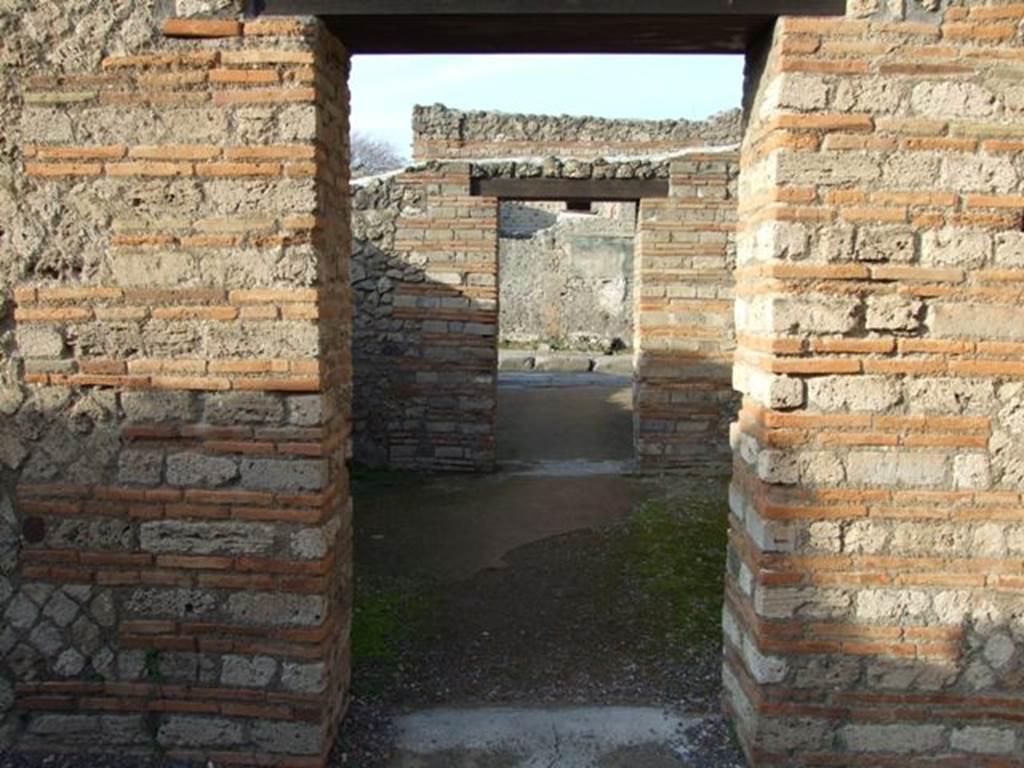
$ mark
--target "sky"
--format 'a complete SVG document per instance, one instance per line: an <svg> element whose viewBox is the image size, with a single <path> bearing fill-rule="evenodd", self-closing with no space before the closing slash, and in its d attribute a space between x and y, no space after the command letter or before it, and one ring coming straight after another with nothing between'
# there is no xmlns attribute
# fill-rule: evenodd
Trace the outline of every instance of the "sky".
<svg viewBox="0 0 1024 768"><path fill-rule="evenodd" d="M743 56L703 55L561 55L365 55L353 57L352 84L352 130L391 142L406 157L410 156L412 107L416 104L442 103L452 108L547 114L592 115L613 118L663 119L672 118L702 119L714 113L741 105Z"/></svg>

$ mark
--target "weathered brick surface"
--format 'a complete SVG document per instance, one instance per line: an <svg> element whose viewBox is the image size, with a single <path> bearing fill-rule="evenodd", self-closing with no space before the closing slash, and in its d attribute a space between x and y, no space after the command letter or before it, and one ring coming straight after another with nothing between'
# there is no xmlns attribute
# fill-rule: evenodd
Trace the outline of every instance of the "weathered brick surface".
<svg viewBox="0 0 1024 768"><path fill-rule="evenodd" d="M737 402L732 390L731 361L735 343L732 272L735 266L736 188L739 158L733 153L702 154L698 152L673 160L670 165L670 198L641 201L635 268L636 295L634 328L635 394L634 436L638 462L645 468L672 468L719 474L729 471L728 423L735 418Z"/></svg>
<svg viewBox="0 0 1024 768"><path fill-rule="evenodd" d="M753 56L752 117L743 148L736 309L736 383L746 397L732 437L735 455L726 611L726 699L746 751L755 765L1020 765L1024 743L1019 718L1024 627L1020 622L1024 576L1018 436L1012 421L1020 391L1019 332L1022 321L1015 250L1021 223L1021 176L1013 139L1021 130L1013 76L1020 62L1022 5L1006 3L884 3L854 2L850 11L864 20L782 19L762 61Z"/></svg>
<svg viewBox="0 0 1024 768"><path fill-rule="evenodd" d="M351 560L346 451L351 363L348 348L348 250L347 53L316 22L299 20L251 25L231 19L170 19L164 25L141 10L126 20L148 35L134 44L20 73L11 84L24 99L11 139L17 203L4 226L15 234L17 258L4 238L4 286L13 347L5 351L2 521L0 740L24 746L159 749L184 758L245 765L272 755L283 765L320 765L347 700ZM69 31L62 45L90 44Z"/></svg>

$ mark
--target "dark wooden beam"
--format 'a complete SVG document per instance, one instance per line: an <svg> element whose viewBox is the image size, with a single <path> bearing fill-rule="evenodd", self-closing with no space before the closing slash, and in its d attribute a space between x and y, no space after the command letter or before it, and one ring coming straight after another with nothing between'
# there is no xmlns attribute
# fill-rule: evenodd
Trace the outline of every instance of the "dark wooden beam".
<svg viewBox="0 0 1024 768"><path fill-rule="evenodd" d="M499 179L474 179L471 183L471 193L476 196L495 197L506 200L551 201L634 201L643 199L668 197L669 183L667 179L641 179L637 180L617 179Z"/></svg>
<svg viewBox="0 0 1024 768"><path fill-rule="evenodd" d="M705 16L720 16L841 15L845 13L846 0L262 0L268 13L295 13L328 16L425 16L452 15L501 16L529 15L534 16L568 15L583 16L612 15L618 16L667 15L682 17Z"/></svg>
<svg viewBox="0 0 1024 768"><path fill-rule="evenodd" d="M354 53L684 53L688 52L741 53L781 15L843 15L846 0L254 0L253 11L263 14L318 15Z"/></svg>

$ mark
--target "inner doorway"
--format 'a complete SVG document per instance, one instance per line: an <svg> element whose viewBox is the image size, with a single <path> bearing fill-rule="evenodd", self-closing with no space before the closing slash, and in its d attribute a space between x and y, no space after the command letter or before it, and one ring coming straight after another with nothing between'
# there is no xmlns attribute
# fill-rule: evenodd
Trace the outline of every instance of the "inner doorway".
<svg viewBox="0 0 1024 768"><path fill-rule="evenodd" d="M499 200L498 242L499 294L497 460L501 467L584 473L619 473L631 470L635 457L633 441L633 366L634 262L638 201L572 200Z"/></svg>

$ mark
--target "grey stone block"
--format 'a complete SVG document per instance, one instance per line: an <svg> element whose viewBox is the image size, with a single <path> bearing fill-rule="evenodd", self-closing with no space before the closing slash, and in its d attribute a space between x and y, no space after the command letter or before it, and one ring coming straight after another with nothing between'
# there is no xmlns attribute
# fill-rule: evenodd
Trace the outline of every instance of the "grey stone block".
<svg viewBox="0 0 1024 768"><path fill-rule="evenodd" d="M262 592L243 592L233 594L228 598L227 611L234 620L252 624L276 626L316 626L321 623L326 612L325 598L318 595L302 595Z"/></svg>
<svg viewBox="0 0 1024 768"><path fill-rule="evenodd" d="M163 453L159 451L127 449L121 452L118 463L118 480L123 483L139 485L157 485L161 482L163 470Z"/></svg>
<svg viewBox="0 0 1024 768"><path fill-rule="evenodd" d="M243 743L243 729L239 722L215 717L181 716L176 715L168 718L160 727L157 734L157 740L161 745L171 747L231 747Z"/></svg>
<svg viewBox="0 0 1024 768"><path fill-rule="evenodd" d="M143 551L165 553L170 552L197 555L224 554L250 555L267 552L274 545L274 527L266 524L222 521L212 522L193 522L173 520L144 522L140 527L140 546Z"/></svg>
<svg viewBox="0 0 1024 768"><path fill-rule="evenodd" d="M288 422L296 426L317 426L321 424L323 419L323 397L319 395L298 395L287 397L288 413Z"/></svg>
<svg viewBox="0 0 1024 768"><path fill-rule="evenodd" d="M223 685L251 688L265 688L273 677L277 669L277 661L271 657L263 656L250 657L246 656L230 655L224 657L220 680Z"/></svg>
<svg viewBox="0 0 1024 768"><path fill-rule="evenodd" d="M245 488L255 490L284 491L315 491L324 488L328 481L328 466L326 460L318 459L286 460L273 459L243 458L241 462L241 473L242 483Z"/></svg>
<svg viewBox="0 0 1024 768"><path fill-rule="evenodd" d="M323 691L326 685L326 666L322 663L305 664L292 662L285 662L282 667L281 684L287 690L297 693L319 693Z"/></svg>
<svg viewBox="0 0 1024 768"><path fill-rule="evenodd" d="M204 419L212 424L227 425L257 424L262 425L274 425L280 423L284 414L284 406L279 396L260 392L228 392L208 395L205 402Z"/></svg>
<svg viewBox="0 0 1024 768"><path fill-rule="evenodd" d="M147 390L148 391L127 391L120 393L121 405L128 420L132 422L150 422L191 421L193 417L193 395L188 392Z"/></svg>
<svg viewBox="0 0 1024 768"><path fill-rule="evenodd" d="M187 452L167 456L167 481L170 485L181 486L221 486L238 477L238 467L235 461L230 458Z"/></svg>

